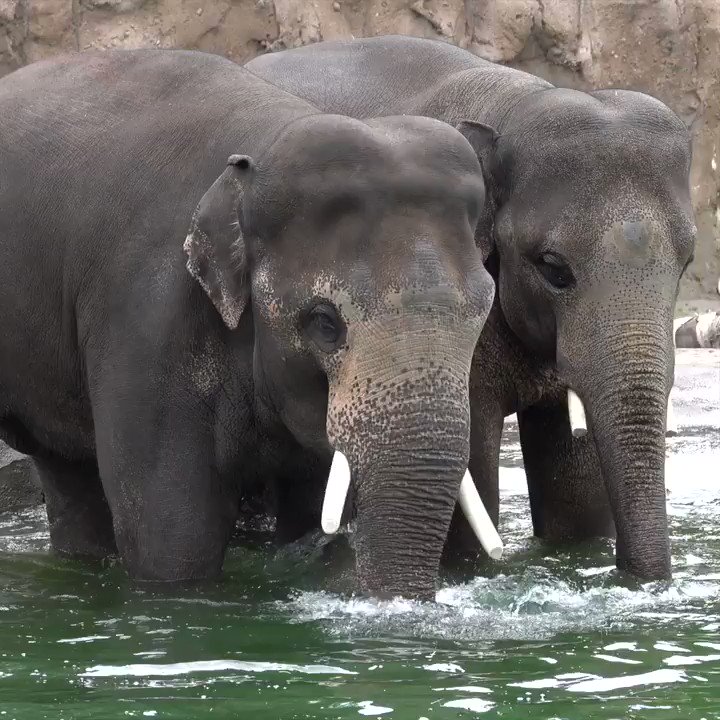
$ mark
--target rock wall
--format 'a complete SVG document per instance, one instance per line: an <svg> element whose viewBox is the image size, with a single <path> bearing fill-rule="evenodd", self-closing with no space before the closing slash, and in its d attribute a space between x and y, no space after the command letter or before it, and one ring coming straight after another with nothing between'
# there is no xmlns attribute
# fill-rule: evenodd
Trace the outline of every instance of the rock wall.
<svg viewBox="0 0 720 720"><path fill-rule="evenodd" d="M720 2L716 0L0 0L0 74L57 53L112 47L185 47L221 54L242 63L259 53L326 39L394 33L440 38L459 45L481 56L530 71L560 85L585 89L593 87L624 87L651 93L671 106L691 128L694 137L693 194L700 236L695 260L682 287L684 301L701 298L701 309L717 300L717 285L720 272L720 213L718 206L720 183Z"/></svg>

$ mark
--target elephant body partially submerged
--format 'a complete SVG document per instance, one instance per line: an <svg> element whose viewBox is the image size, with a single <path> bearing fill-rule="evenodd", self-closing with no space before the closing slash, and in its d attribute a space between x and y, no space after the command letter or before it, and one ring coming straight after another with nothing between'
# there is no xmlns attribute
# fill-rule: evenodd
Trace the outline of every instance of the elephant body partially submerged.
<svg viewBox="0 0 720 720"><path fill-rule="evenodd" d="M54 547L64 553L99 557L118 549L132 577L155 581L195 580L218 575L242 494L273 481L277 487L279 535L288 541L321 519L319 505L333 452L342 451L352 469L360 588L372 592L432 597L441 552L469 455L468 377L473 350L493 299L493 285L473 242L484 199L483 175L470 143L452 127L426 118L398 117L363 122L324 114L221 57L178 51L114 51L41 62L0 80L0 246L0 437L38 463Z"/></svg>
<svg viewBox="0 0 720 720"><path fill-rule="evenodd" d="M614 89L589 93L556 88L539 78L483 60L449 44L406 37L382 37L327 43L261 56L247 65L255 73L327 110L357 117L404 112L455 122L465 118L486 124L493 141L476 146L488 188L488 202L477 236L498 287L497 299L476 350L471 381L472 440L470 468L487 507L498 513L498 459L503 417L517 410L535 532L542 537L559 540L617 533L617 564L646 579L670 576L670 552L664 489L665 413L673 376L672 316L679 280L693 253L695 229L689 191L690 137L681 120L659 101L639 93ZM590 432L586 438L571 438L566 401L569 386L585 405ZM470 538L458 517L449 551L462 551Z"/></svg>

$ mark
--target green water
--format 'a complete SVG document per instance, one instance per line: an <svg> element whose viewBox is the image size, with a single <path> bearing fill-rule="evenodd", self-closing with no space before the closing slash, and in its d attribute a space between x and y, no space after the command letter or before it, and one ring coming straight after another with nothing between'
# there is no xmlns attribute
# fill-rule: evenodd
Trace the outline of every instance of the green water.
<svg viewBox="0 0 720 720"><path fill-rule="evenodd" d="M504 454L502 534L507 543L507 557L483 578L443 587L435 605L346 599L325 590L333 576L318 557L276 558L267 550L231 549L224 582L211 587L160 594L132 587L118 566L99 570L57 559L49 553L44 519L38 510L20 516L0 515L0 719L81 718L348 718L377 717L438 720L449 718L623 718L682 719L720 718L720 494L717 490L718 448L709 431L671 442L668 469L675 578L670 586L638 585L615 575L610 543L600 542L564 552L546 549L532 540L516 441L511 437Z"/></svg>

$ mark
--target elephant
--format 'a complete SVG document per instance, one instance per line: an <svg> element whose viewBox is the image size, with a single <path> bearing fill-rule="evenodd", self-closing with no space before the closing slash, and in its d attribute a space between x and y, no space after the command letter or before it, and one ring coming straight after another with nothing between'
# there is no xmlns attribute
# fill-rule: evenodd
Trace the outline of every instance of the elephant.
<svg viewBox="0 0 720 720"><path fill-rule="evenodd" d="M504 417L517 412L535 536L555 544L599 536L616 537L616 566L642 579L671 578L671 559L664 484L666 406L674 375L672 320L679 280L693 256L696 231L689 187L691 141L684 123L660 101L639 92L612 89L589 92L559 88L529 74L484 60L446 42L395 36L329 42L262 55L245 65L256 74L328 111L361 118L375 114L419 114L453 123L465 118L485 126L486 137L477 136L475 145L489 194L476 236L487 267L497 284L496 299L474 355L471 377L471 474L493 521L498 522L498 463ZM445 552L460 557L474 552L475 541L461 516L455 515ZM570 432L568 398L578 407L578 426Z"/></svg>
<svg viewBox="0 0 720 720"><path fill-rule="evenodd" d="M404 115L362 121L322 112L226 59L200 52L151 49L81 53L28 65L0 80L0 246L0 437L12 447L34 458L45 495L52 547L64 555L95 558L118 552L132 580L156 583L196 582L218 577L242 497L268 486L278 498L278 537L289 542L309 523L320 524L322 498L334 456L352 477L352 498L344 514L354 513L358 589L369 594L433 598L441 554L469 460L469 376L473 351L494 298L494 284L475 245L474 232L484 207L484 179L473 145L480 130L470 121L457 130L438 120Z"/></svg>

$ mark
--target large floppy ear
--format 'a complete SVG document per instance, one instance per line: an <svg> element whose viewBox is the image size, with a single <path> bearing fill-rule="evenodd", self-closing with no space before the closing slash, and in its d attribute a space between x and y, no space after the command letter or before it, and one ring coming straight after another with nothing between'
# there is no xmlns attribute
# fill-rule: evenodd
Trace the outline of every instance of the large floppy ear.
<svg viewBox="0 0 720 720"><path fill-rule="evenodd" d="M481 166L486 187L486 199L484 208L477 226L476 237L476 242L482 253L485 262L494 249L494 243L493 232L495 215L497 211L502 190L500 186L501 180L499 176L499 161L497 153L498 133L491 127L485 124L473 121L463 120L456 125L456 129L467 139L477 156Z"/></svg>
<svg viewBox="0 0 720 720"><path fill-rule="evenodd" d="M250 157L243 155L232 155L228 160L227 167L201 199L193 215L189 232L184 243L184 250L188 257L187 269L205 290L227 326L231 329L237 328L241 316L249 299L250 285L247 269L246 250L242 232L240 211L244 191L254 171L254 163Z"/></svg>

